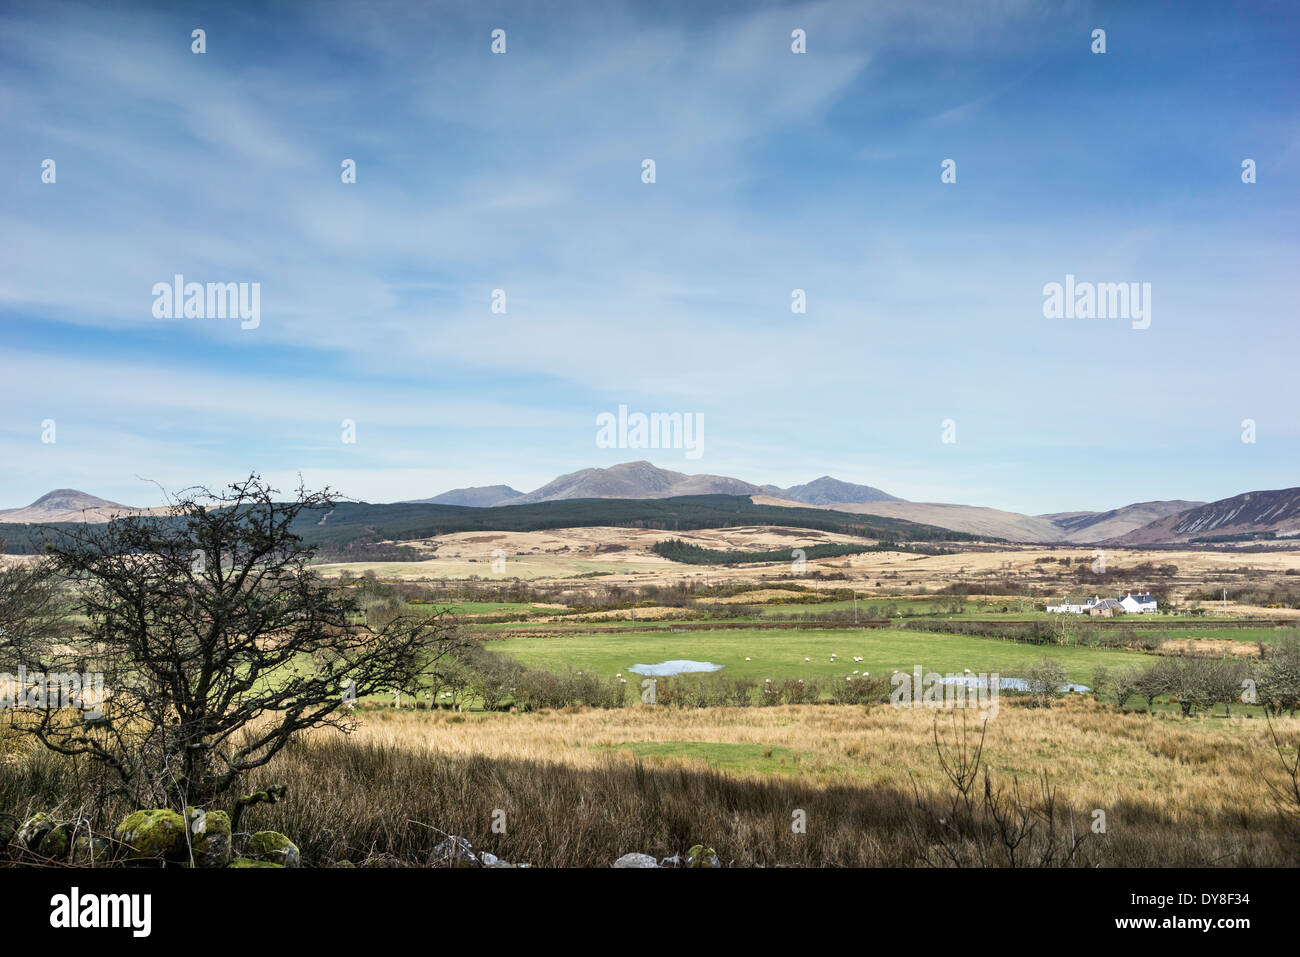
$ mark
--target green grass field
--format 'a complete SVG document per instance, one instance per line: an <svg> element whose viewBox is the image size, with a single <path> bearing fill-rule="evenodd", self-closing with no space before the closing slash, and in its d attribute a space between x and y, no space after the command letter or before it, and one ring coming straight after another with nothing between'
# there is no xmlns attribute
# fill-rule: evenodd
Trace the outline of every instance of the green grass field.
<svg viewBox="0 0 1300 957"><path fill-rule="evenodd" d="M809 766L827 766L825 758L812 752L757 744L688 741L637 741L603 747L599 750L617 750L630 752L651 763L668 764L683 760L700 760L717 770L727 772L772 774L799 774Z"/></svg>
<svg viewBox="0 0 1300 957"><path fill-rule="evenodd" d="M857 670L885 676L895 669L909 671L918 664L930 672L997 672L1004 676L1022 676L1026 668L1048 655L1062 663L1071 680L1087 683L1096 664L1111 666L1142 663L1151 660L1139 652L1079 647L1037 646L993 639L888 629L848 629L833 631L804 631L791 629L763 631L714 631L670 634L646 631L625 634L575 635L540 638L507 638L491 643L492 650L510 654L527 665L554 670L591 670L602 676L627 675L629 666L682 658L725 665L720 674L757 680L841 676ZM829 660L832 651L840 657L834 664ZM852 656L863 656L864 662L852 662Z"/></svg>

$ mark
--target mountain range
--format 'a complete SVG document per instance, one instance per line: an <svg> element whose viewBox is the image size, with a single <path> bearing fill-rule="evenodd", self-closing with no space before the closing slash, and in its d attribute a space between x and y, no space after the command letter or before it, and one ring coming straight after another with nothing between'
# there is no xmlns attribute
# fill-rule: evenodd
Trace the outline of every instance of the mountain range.
<svg viewBox="0 0 1300 957"><path fill-rule="evenodd" d="M876 488L824 476L807 483L784 488L772 484L758 485L731 477L707 474L691 475L660 468L645 460L601 468L589 468L563 475L527 494L504 485L455 489L417 502L485 507L529 504L579 498L645 499L707 494L749 495L758 504L787 507L801 505L904 520L977 535L1023 542L1095 543L1135 531L1148 524L1205 503L1181 500L1139 503L1103 512L1066 512L1034 516L982 507L950 504L910 502Z"/></svg>
<svg viewBox="0 0 1300 957"><path fill-rule="evenodd" d="M1132 545L1136 546L1244 539L1260 535L1282 538L1300 535L1300 488L1249 492L1212 503L1176 499L1137 503L1106 511L1077 511L1030 515L977 506L907 501L871 486L850 483L827 476L786 488L771 484L759 485L728 476L683 473L657 467L646 460L599 468L588 468L565 474L526 494L506 484L454 489L429 498L373 507L380 509L414 505L437 505L484 509L584 499L646 500L715 495L744 496L759 506L824 509L914 523L977 536L1018 542ZM25 507L0 510L0 523L43 523L67 521L108 521L110 517L141 511L71 489L57 489Z"/></svg>
<svg viewBox="0 0 1300 957"><path fill-rule="evenodd" d="M1178 512L1116 537L1116 544L1134 545L1224 540L1253 537L1262 533L1278 538L1300 538L1300 487L1279 490L1253 491Z"/></svg>
<svg viewBox="0 0 1300 957"><path fill-rule="evenodd" d="M691 495L715 494L768 496L781 500L780 504L798 503L803 505L826 506L834 504L901 500L873 487L849 483L825 476L806 484L784 489L774 485L756 485L736 478L707 474L692 475L660 468L647 461L636 461L603 468L589 468L562 475L532 492L521 493L507 485L499 485L453 489L431 498L412 500L403 504L445 504L485 507L524 504L582 498L664 498Z"/></svg>

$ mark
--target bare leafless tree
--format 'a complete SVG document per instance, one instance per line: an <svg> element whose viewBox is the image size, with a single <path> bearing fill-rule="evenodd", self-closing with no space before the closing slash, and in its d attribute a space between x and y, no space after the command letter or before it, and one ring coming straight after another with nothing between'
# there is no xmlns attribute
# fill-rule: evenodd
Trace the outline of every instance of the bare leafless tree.
<svg viewBox="0 0 1300 957"><path fill-rule="evenodd" d="M24 727L50 749L67 755L86 755L108 766L117 785L141 806L207 805L226 795L244 773L264 765L301 732L324 725L351 731L349 703L356 698L407 686L459 641L456 630L439 616L392 616L379 628L365 622L352 591L329 584L310 567L314 549L304 546L296 530L335 505L331 491L309 492L300 487L289 502L255 474L217 493L201 487L178 493L165 515L136 515L101 525L82 524L59 532L48 548L51 566L72 584L76 606L89 624L67 653L103 675L107 696L101 715L50 706L27 714ZM47 653L44 667L66 667L70 662L51 662Z"/></svg>
<svg viewBox="0 0 1300 957"><path fill-rule="evenodd" d="M7 560L0 557L0 671L8 671L19 665L37 665L41 657L48 654L68 631L68 620L65 594L53 564L47 560L12 557ZM19 659L21 647L23 654L31 656L30 662ZM4 555L5 543L0 540L0 556Z"/></svg>

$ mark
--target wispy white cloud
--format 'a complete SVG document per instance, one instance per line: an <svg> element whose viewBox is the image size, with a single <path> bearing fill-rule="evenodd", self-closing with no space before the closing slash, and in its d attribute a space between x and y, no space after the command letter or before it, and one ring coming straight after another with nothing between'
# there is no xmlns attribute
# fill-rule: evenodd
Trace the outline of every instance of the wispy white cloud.
<svg viewBox="0 0 1300 957"><path fill-rule="evenodd" d="M210 482L244 468L345 470L363 496L419 497L441 489L397 487L443 476L459 485L511 480L505 448L528 448L528 473L545 477L596 462L589 420L622 401L705 412L711 424L707 470L797 482L806 462L916 498L957 498L1005 487L1003 503L1047 511L1096 484L1095 474L1062 483L1044 449L1134 420L1189 449L1246 408L1294 441L1294 388L1284 349L1239 350L1227 316L1249 316L1249 337L1288 333L1294 199L1207 182L1167 189L1180 170L1134 171L1135 159L1162 147L1162 130L1203 124L1193 106L1143 130L1123 113L1132 92L1058 69L1055 51L1080 30L1082 8L1029 2L951 4L899 2L770 4L718 14L689 5L605 4L595 16L507 5L336 4L297 20L290 11L213 13L205 56L189 54L188 19L168 13L57 5L0 19L5 136L0 161L13 174L0 198L0 231L12 237L0 276L0 307L22 342L0 358L11 466L0 486L33 491L25 436L53 404L113 441L62 445L59 468L101 478L156 463ZM1040 288L1066 274L1155 282L1159 313L1144 339L1119 326L1045 324ZM150 287L178 272L195 281L261 281L261 327L152 318ZM1097 112L1115 119L1070 135L1045 90L1075 98L1092 88ZM957 472L936 445L937 420L958 415L971 451ZM345 415L385 441L342 450L329 438ZM1294 122L1254 151L1277 169L1294 150ZM1192 103L1207 78L1181 60L1164 71ZM1262 119L1247 109L1218 122L1257 133ZM938 161L958 155L958 186L939 185ZM1232 388L1186 392L1187 376L1204 373ZM509 54L490 55L488 30L508 26ZM42 157L58 158L59 184L39 184ZM809 54L788 52L793 27L808 30ZM357 185L339 183L342 158L358 160ZM808 291L808 315L790 313L791 289ZM644 157L658 161L658 184L639 182ZM507 290L508 313L489 311L494 288Z"/></svg>

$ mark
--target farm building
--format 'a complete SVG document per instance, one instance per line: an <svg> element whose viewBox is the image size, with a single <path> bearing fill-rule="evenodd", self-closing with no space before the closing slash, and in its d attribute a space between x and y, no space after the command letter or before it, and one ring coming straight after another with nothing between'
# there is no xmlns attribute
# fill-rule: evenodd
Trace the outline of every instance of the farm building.
<svg viewBox="0 0 1300 957"><path fill-rule="evenodd" d="M1048 613L1063 613L1086 614L1099 617L1111 617L1116 614L1125 613L1139 614L1154 613L1158 610L1157 600L1149 593L1129 592L1121 599L1101 599L1097 597L1085 600L1082 604L1076 603L1067 598L1063 598L1060 604L1045 606Z"/></svg>
<svg viewBox="0 0 1300 957"><path fill-rule="evenodd" d="M1089 615L1095 617L1112 617L1117 614L1123 614L1126 610L1121 601L1108 598L1096 602L1089 606L1088 611Z"/></svg>
<svg viewBox="0 0 1300 957"><path fill-rule="evenodd" d="M1120 603L1128 613L1157 613L1157 601L1150 593L1127 593Z"/></svg>
<svg viewBox="0 0 1300 957"><path fill-rule="evenodd" d="M1063 598L1060 604L1056 605L1046 605L1046 611L1050 613L1071 613L1080 614L1087 613L1093 604L1099 600L1098 598L1087 599L1084 603L1073 603L1067 598Z"/></svg>

